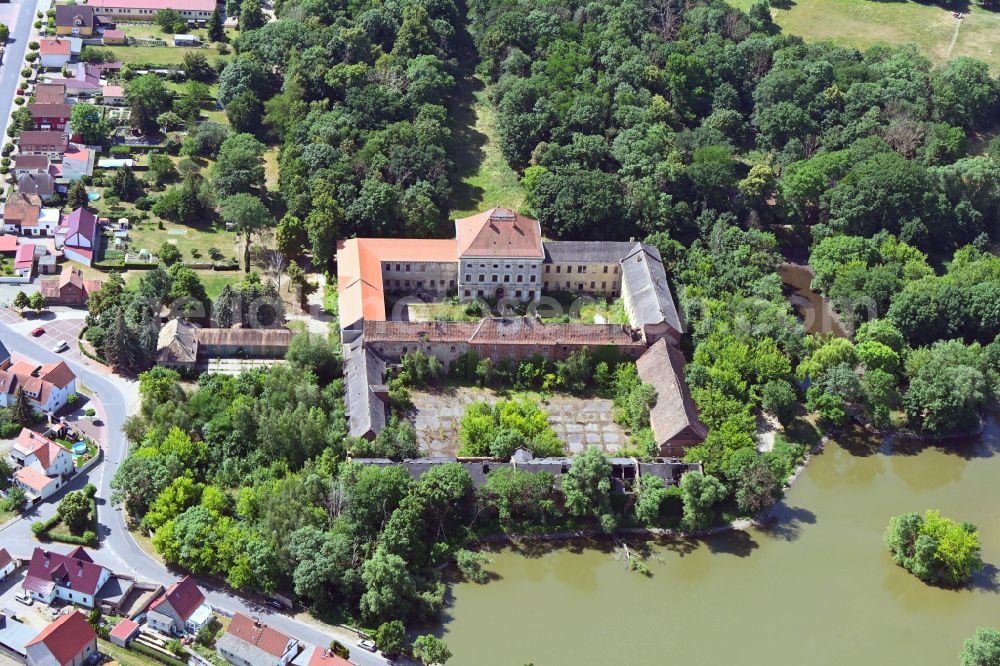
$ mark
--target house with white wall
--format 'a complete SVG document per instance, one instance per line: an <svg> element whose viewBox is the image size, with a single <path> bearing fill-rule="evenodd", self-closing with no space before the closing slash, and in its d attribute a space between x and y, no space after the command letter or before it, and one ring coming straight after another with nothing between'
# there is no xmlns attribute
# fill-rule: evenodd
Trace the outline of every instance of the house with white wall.
<svg viewBox="0 0 1000 666"><path fill-rule="evenodd" d="M58 598L83 607L93 608L98 591L112 577L110 570L94 562L82 547L78 547L65 555L35 547L27 573L22 585L23 590L32 598L47 604Z"/></svg>

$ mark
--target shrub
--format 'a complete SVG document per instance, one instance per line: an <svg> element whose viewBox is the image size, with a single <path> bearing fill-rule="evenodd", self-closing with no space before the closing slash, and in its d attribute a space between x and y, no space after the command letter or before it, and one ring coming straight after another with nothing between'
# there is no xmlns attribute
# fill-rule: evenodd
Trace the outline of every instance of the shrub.
<svg viewBox="0 0 1000 666"><path fill-rule="evenodd" d="M71 393L67 398L67 403L72 406L76 404L79 400L80 399L78 394L74 393Z"/></svg>
<svg viewBox="0 0 1000 666"><path fill-rule="evenodd" d="M31 75L32 70L29 68L23 68L21 71L21 76L26 79L30 77Z"/></svg>
<svg viewBox="0 0 1000 666"><path fill-rule="evenodd" d="M30 41L32 42L29 42L28 46L31 51L37 51L40 47L40 46L39 42L35 41Z"/></svg>
<svg viewBox="0 0 1000 666"><path fill-rule="evenodd" d="M84 414L89 417L92 417L96 415L96 411L93 407L89 407L84 410Z"/></svg>
<svg viewBox="0 0 1000 666"><path fill-rule="evenodd" d="M32 51L25 55L25 61L31 63L36 61L40 57L36 51Z"/></svg>

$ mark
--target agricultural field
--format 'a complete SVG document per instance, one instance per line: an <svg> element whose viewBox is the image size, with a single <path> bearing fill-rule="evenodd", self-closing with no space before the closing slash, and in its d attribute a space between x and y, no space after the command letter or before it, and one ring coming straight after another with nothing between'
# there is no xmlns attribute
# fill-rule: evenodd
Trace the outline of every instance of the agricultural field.
<svg viewBox="0 0 1000 666"><path fill-rule="evenodd" d="M955 18L950 10L935 4L920 4L916 2L881 2L874 0L775 0L772 4L772 17L784 32L800 36L809 41L831 41L841 45L864 49L878 43L900 44L913 42L936 63L960 56L970 56L986 62L995 74L1000 72L1000 43L997 39L1000 29L1000 13L979 7L970 7L962 19ZM754 0L728 0L731 4L746 11Z"/></svg>

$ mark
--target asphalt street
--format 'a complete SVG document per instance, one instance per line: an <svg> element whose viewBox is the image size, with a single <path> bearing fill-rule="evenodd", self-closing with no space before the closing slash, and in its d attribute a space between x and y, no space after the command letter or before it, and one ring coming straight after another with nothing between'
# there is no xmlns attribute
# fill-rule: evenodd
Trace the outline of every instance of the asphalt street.
<svg viewBox="0 0 1000 666"><path fill-rule="evenodd" d="M168 585L182 577L184 572L170 570L148 555L136 542L126 527L122 512L110 504L111 489L110 484L117 466L128 453L128 444L120 428L128 414L136 408L134 384L94 367L93 363L76 354L59 355L24 334L28 329L26 323L9 324L0 320L0 339L12 351L45 363L64 360L103 405L106 417L105 459L87 474L77 478L62 491L77 489L90 482L97 487L100 548L90 552L95 561L116 571L143 580ZM251 615L292 636L319 646L327 646L333 638L323 628L262 605L259 600L237 596L225 589L218 589L202 584L209 604L223 610ZM27 515L0 528L0 543L17 557L28 557L38 544L31 532L31 522L49 517L55 513L55 502L50 500ZM386 660L351 645L351 660L361 666L382 666ZM68 552L71 547L53 543L49 548L58 552Z"/></svg>
<svg viewBox="0 0 1000 666"><path fill-rule="evenodd" d="M0 20L8 25L10 33L0 71L0 123L2 123L3 141L8 141L5 133L19 80L24 58L30 38L36 8L43 9L49 6L48 0L43 0L37 3L33 0L15 0L8 4L0 5Z"/></svg>

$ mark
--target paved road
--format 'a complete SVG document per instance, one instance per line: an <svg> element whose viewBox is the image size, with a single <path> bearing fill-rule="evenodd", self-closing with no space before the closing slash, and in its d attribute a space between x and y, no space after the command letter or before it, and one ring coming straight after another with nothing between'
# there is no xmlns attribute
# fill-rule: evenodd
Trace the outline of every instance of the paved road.
<svg viewBox="0 0 1000 666"><path fill-rule="evenodd" d="M6 130L22 68L24 58L32 29L36 7L43 9L49 6L48 0L42 0L38 3L34 0L13 0L10 4L0 5L0 21L6 23L10 29L10 34L0 71L0 126L0 130L3 142L7 142Z"/></svg>
<svg viewBox="0 0 1000 666"><path fill-rule="evenodd" d="M94 483L97 488L101 548L91 553L95 561L116 571L134 576L143 580L169 585L183 576L183 572L169 570L139 547L125 525L123 513L107 501L111 494L110 484L117 466L127 454L128 444L120 428L127 415L137 407L134 384L116 376L109 376L106 371L77 354L57 355L25 334L31 324L24 322L10 323L9 316L0 317L0 337L11 352L31 357L43 363L64 360L76 374L79 382L91 389L102 404L105 412L107 437L104 462L93 468L89 474L77 478L62 491L77 489L89 482ZM320 627L271 609L252 600L236 596L227 590L214 589L204 586L208 602L216 608L258 616L265 622L297 638L316 645L325 646L330 643L332 636ZM37 544L29 528L32 521L44 519L53 515L55 502L50 501L43 504L27 516L0 528L0 542L17 556L28 557ZM385 660L351 645L352 660L360 666L384 666ZM59 544L49 547L58 552L68 552L71 547Z"/></svg>

